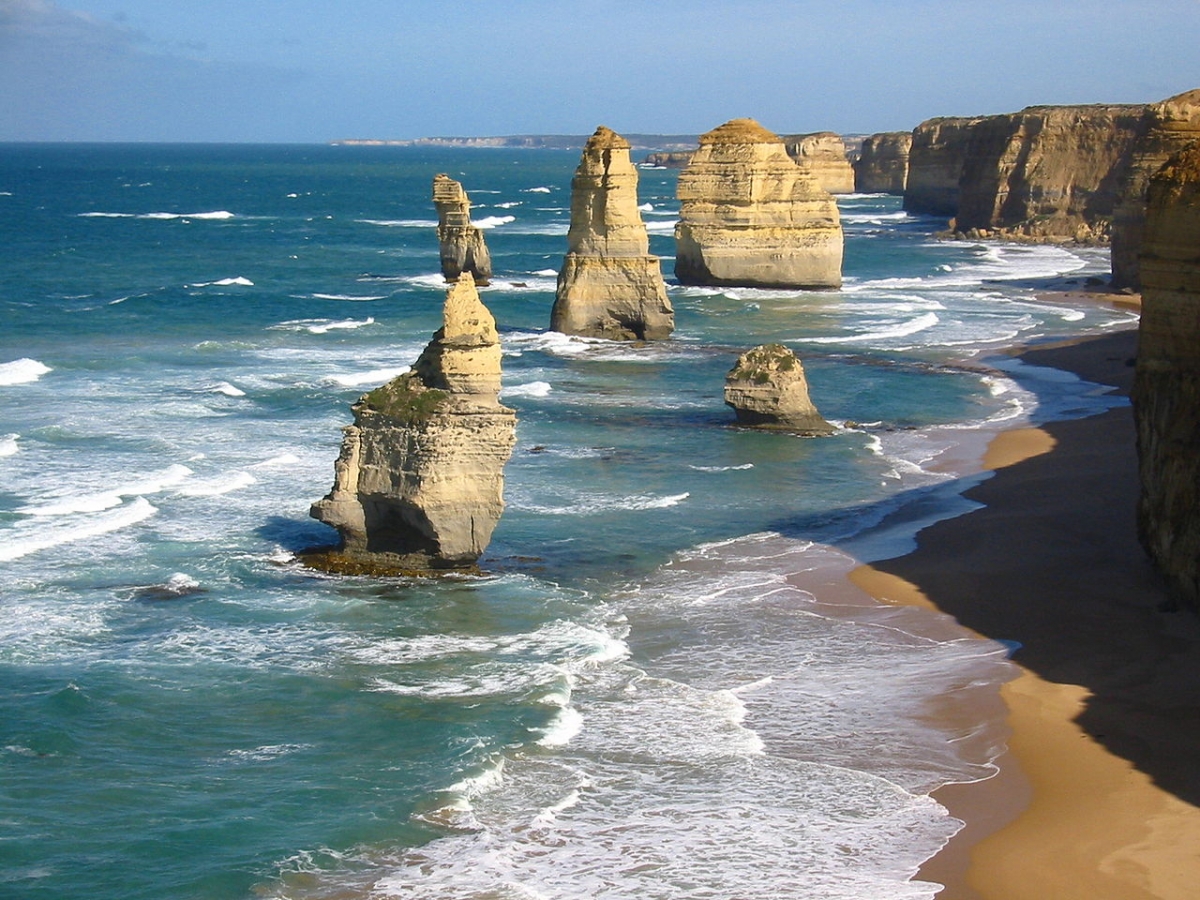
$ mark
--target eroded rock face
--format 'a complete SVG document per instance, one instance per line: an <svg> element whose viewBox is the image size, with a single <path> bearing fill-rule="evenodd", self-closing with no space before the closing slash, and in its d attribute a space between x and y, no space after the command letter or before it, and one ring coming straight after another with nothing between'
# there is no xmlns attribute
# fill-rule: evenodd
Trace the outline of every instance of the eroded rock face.
<svg viewBox="0 0 1200 900"><path fill-rule="evenodd" d="M447 281L456 281L463 272L471 273L477 286L489 285L492 274L492 265L482 230L471 224L469 199L461 184L444 174L437 174L433 181L433 201L439 217L437 231L442 272Z"/></svg>
<svg viewBox="0 0 1200 900"><path fill-rule="evenodd" d="M769 344L756 347L742 354L726 377L724 392L725 403L734 409L740 424L809 435L826 435L836 430L819 413L811 401L806 378L800 361L791 350L779 344Z"/></svg>
<svg viewBox="0 0 1200 900"><path fill-rule="evenodd" d="M811 173L821 188L832 194L845 194L854 192L854 170L847 156L846 146L840 135L832 132L818 132L804 135L787 135L782 138L787 152L797 164Z"/></svg>
<svg viewBox="0 0 1200 900"><path fill-rule="evenodd" d="M855 190L862 193L883 193L904 195L908 176L909 154L913 141L913 132L890 132L872 135L864 139L859 159L854 163Z"/></svg>
<svg viewBox="0 0 1200 900"><path fill-rule="evenodd" d="M562 333L620 340L656 340L669 338L674 326L674 312L666 293L659 258L649 254L648 236L637 206L637 171L630 159L630 143L610 129L600 126L586 144L572 182L571 222L568 237L568 251L558 278L556 297L551 316L551 329Z"/></svg>
<svg viewBox="0 0 1200 900"><path fill-rule="evenodd" d="M843 234L835 199L789 157L780 138L751 119L735 119L701 136L699 148L679 178L677 192L681 205L680 221L676 227L676 275L683 284L756 286L814 289L835 288L841 285Z"/></svg>
<svg viewBox="0 0 1200 900"><path fill-rule="evenodd" d="M1186 92L1149 107L1146 111L1142 135L1137 142L1119 192L1118 202L1113 214L1111 243L1112 281L1114 287L1138 290L1140 286L1139 254L1146 216L1147 189L1151 178L1171 156L1200 138L1200 89Z"/></svg>
<svg viewBox="0 0 1200 900"><path fill-rule="evenodd" d="M1195 144L1173 157L1149 182L1143 245L1141 254L1142 310L1133 401L1137 429L1141 491L1138 514L1139 537L1147 551L1164 572L1171 592L1182 604L1200 612L1200 145Z"/></svg>
<svg viewBox="0 0 1200 900"><path fill-rule="evenodd" d="M1107 242L1119 186L1143 127L1145 105L1032 106L1017 113L982 118L969 127L969 140L961 174L955 228L961 232L994 232L999 236L1048 241Z"/></svg>
<svg viewBox="0 0 1200 900"><path fill-rule="evenodd" d="M913 131L903 207L907 212L951 217L957 214L959 197L959 183L966 157L971 128L979 118L941 117L924 121Z"/></svg>
<svg viewBox="0 0 1200 900"><path fill-rule="evenodd" d="M499 403L501 352L494 319L480 301L471 274L464 272L446 295L443 325L409 372L359 398L352 408L355 423L346 427L332 491L312 506L311 516L336 528L343 542L339 551L312 557L313 564L341 571L415 571L471 566L484 551L503 510L503 470L515 441L515 413Z"/></svg>

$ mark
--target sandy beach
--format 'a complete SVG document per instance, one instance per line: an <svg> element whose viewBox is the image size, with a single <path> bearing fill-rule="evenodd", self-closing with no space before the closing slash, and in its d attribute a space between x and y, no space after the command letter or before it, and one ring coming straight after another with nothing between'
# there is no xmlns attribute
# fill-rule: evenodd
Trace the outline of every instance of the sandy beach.
<svg viewBox="0 0 1200 900"><path fill-rule="evenodd" d="M933 606L982 636L1020 643L1013 657L1021 674L1002 689L1012 734L997 777L983 783L946 787L936 796L967 825L919 876L948 885L939 897L948 900L1195 898L1200 890L1200 772L1195 763L1200 741L1200 620L1169 605L1161 583L1137 542L1134 512L1138 488L1132 411L1127 405L1095 417L1005 432L992 441L984 464L996 474L965 494L984 507L921 531L915 553L860 568L850 576L857 585L884 602ZM1028 363L1062 369L1127 393L1132 381L1137 331L1123 331L1069 345L1034 349L1020 355Z"/></svg>

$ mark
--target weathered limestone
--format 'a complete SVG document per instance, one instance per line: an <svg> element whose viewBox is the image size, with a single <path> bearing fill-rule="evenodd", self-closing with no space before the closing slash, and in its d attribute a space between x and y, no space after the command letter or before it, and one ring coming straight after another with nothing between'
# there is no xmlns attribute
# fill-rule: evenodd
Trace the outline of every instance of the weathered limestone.
<svg viewBox="0 0 1200 900"><path fill-rule="evenodd" d="M909 155L913 142L913 132L890 132L872 135L863 140L860 157L854 164L855 190L862 193L884 193L901 195L905 193L908 175Z"/></svg>
<svg viewBox="0 0 1200 900"><path fill-rule="evenodd" d="M957 214L959 195L959 183L966 155L971 128L979 118L941 117L924 121L913 130L903 209L912 213L951 217Z"/></svg>
<svg viewBox="0 0 1200 900"><path fill-rule="evenodd" d="M847 157L847 148L841 136L831 131L807 134L782 136L786 151L797 164L811 173L821 188L832 194L844 194L853 193L855 180L853 168Z"/></svg>
<svg viewBox="0 0 1200 900"><path fill-rule="evenodd" d="M668 338L674 327L674 312L667 295L658 257L649 254L648 236L637 206L637 172L629 157L630 142L601 125L587 143L572 181L572 205L567 254L558 278L556 296L551 315L551 330L569 334L620 340L655 340Z"/></svg>
<svg viewBox="0 0 1200 900"><path fill-rule="evenodd" d="M724 401L735 410L739 422L745 425L810 435L826 435L836 430L821 416L809 398L807 381L800 361L791 350L779 344L769 344L756 347L742 354L725 378Z"/></svg>
<svg viewBox="0 0 1200 900"><path fill-rule="evenodd" d="M1200 89L1183 93L1151 106L1146 111L1143 128L1119 191L1118 201L1113 214L1111 243L1112 281L1114 287L1138 290L1140 286L1138 258L1146 214L1146 196L1150 178L1174 154L1200 138Z"/></svg>
<svg viewBox="0 0 1200 900"><path fill-rule="evenodd" d="M354 423L346 427L332 492L312 506L311 516L336 528L343 541L339 551L310 555L309 563L337 571L418 571L471 566L484 551L503 510L503 470L515 441L515 413L498 402L501 377L501 351L493 317L480 301L471 274L465 271L447 293L443 325L409 372L364 395L353 405Z"/></svg>
<svg viewBox="0 0 1200 900"><path fill-rule="evenodd" d="M1107 242L1119 185L1142 127L1145 105L1031 106L1017 113L982 118L971 126L960 182L955 231L969 233L974 230L999 236L1045 241Z"/></svg>
<svg viewBox="0 0 1200 900"><path fill-rule="evenodd" d="M437 231L442 272L447 281L455 282L464 271L472 274L476 285L483 286L489 284L492 273L492 265L482 230L470 223L470 201L461 184L444 174L437 174L433 181L433 200L439 216Z"/></svg>
<svg viewBox="0 0 1200 900"><path fill-rule="evenodd" d="M678 180L677 195L681 203L680 220L676 227L676 275L683 284L777 287L811 289L837 288L841 285L843 234L835 199L789 157L780 138L751 119L735 119L701 136L699 148Z"/></svg>
<svg viewBox="0 0 1200 900"><path fill-rule="evenodd" d="M1143 302L1133 400L1138 442L1141 494L1138 513L1139 536L1144 547L1164 572L1171 592L1179 602L1200 613L1200 144L1195 144L1173 157L1150 181L1140 266Z"/></svg>
<svg viewBox="0 0 1200 900"><path fill-rule="evenodd" d="M643 161L645 165L654 167L683 169L690 161L695 151L687 150L685 151L659 151L648 154Z"/></svg>

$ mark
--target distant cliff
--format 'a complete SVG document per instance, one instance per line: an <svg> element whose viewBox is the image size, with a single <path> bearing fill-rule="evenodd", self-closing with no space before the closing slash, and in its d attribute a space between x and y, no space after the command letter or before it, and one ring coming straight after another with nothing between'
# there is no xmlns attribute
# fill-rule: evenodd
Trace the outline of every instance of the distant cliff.
<svg viewBox="0 0 1200 900"><path fill-rule="evenodd" d="M1194 144L1170 160L1149 182L1143 243L1140 261L1143 305L1133 400L1138 442L1141 494L1138 512L1139 536L1147 551L1165 573L1170 591L1179 602L1200 612L1200 252L1200 144Z"/></svg>
<svg viewBox="0 0 1200 900"><path fill-rule="evenodd" d="M561 135L527 134L523 135L493 136L427 137L403 140L379 139L343 139L330 142L334 146L391 146L487 148L516 148L581 150L592 135ZM625 134L634 150L691 150L696 146L698 135Z"/></svg>
<svg viewBox="0 0 1200 900"><path fill-rule="evenodd" d="M924 121L913 131L908 163L908 173L903 206L907 212L950 217L955 216L958 210L959 190L971 129L981 119L941 117Z"/></svg>
<svg viewBox="0 0 1200 900"><path fill-rule="evenodd" d="M781 136L787 153L799 165L811 173L822 188L832 194L845 194L854 192L854 170L848 158L846 145L840 135L827 131L813 133Z"/></svg>
<svg viewBox="0 0 1200 900"><path fill-rule="evenodd" d="M907 184L910 152L913 142L913 134L909 132L890 132L871 135L862 141L859 157L853 164L856 191L862 193L883 193L903 195Z"/></svg>

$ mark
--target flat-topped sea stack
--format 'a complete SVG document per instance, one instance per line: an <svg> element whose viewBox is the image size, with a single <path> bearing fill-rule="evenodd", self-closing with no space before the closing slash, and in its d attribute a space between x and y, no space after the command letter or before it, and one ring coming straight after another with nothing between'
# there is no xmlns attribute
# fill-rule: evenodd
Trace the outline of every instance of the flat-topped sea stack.
<svg viewBox="0 0 1200 900"><path fill-rule="evenodd" d="M354 422L345 429L332 492L312 506L311 516L336 528L343 542L338 550L305 554L305 561L316 567L351 573L417 572L471 567L485 550L503 510L504 467L515 443L515 413L498 402L501 379L501 350L493 317L480 300L470 273L464 273L448 291L444 308L444 323L409 372L360 397L352 407Z"/></svg>
<svg viewBox="0 0 1200 900"><path fill-rule="evenodd" d="M1142 133L1135 147L1124 179L1120 187L1118 201L1113 214L1111 245L1112 285L1117 288L1140 289L1140 279L1138 258L1147 209L1147 192L1150 179L1172 156L1200 138L1200 89L1183 93L1151 106L1146 111Z"/></svg>
<svg viewBox="0 0 1200 900"><path fill-rule="evenodd" d="M1139 535L1144 547L1166 575L1169 591L1182 604L1200 612L1200 144L1194 144L1171 159L1150 181L1141 258L1142 310L1133 399L1138 445L1141 492L1138 514Z"/></svg>
<svg viewBox="0 0 1200 900"><path fill-rule="evenodd" d="M558 278L550 328L561 333L618 340L657 340L669 338L674 326L674 312L666 293L659 257L649 254L648 235L637 205L637 171L630 158L630 143L608 128L600 126L586 144L572 182L571 221L568 236L568 251Z"/></svg>
<svg viewBox="0 0 1200 900"><path fill-rule="evenodd" d="M908 175L909 155L913 140L913 132L890 132L871 135L863 140L860 155L853 165L855 191L862 193L883 193L901 195L905 193Z"/></svg>
<svg viewBox="0 0 1200 900"><path fill-rule="evenodd" d="M1076 106L1034 106L1015 113L981 118L970 127L967 150L962 169L954 230L973 236L991 236L1049 242L1106 243L1121 181L1143 126L1145 105L1094 105Z"/></svg>
<svg viewBox="0 0 1200 900"><path fill-rule="evenodd" d="M742 353L726 377L724 392L725 403L733 408L740 424L765 429L791 432L811 436L832 434L836 429L820 415L810 398L807 381L800 361L791 350L779 344L765 344Z"/></svg>
<svg viewBox="0 0 1200 900"><path fill-rule="evenodd" d="M854 170L847 156L846 146L841 136L833 132L818 132L809 134L782 136L786 151L798 165L810 172L823 189L833 194L847 194L855 191Z"/></svg>
<svg viewBox="0 0 1200 900"><path fill-rule="evenodd" d="M679 177L677 195L682 207L675 233L677 245L675 273L682 284L812 289L840 288L844 236L835 199L787 155L782 139L752 119L734 119L701 136L699 149Z"/></svg>
<svg viewBox="0 0 1200 900"><path fill-rule="evenodd" d="M433 201L438 214L437 232L442 273L447 281L455 282L463 272L471 273L477 286L490 284L492 267L482 230L471 224L469 199L461 184L445 174L437 174L433 181Z"/></svg>
<svg viewBox="0 0 1200 900"><path fill-rule="evenodd" d="M959 196L959 185L967 152L971 129L980 118L940 117L922 122L912 133L903 206L904 210L912 213L950 217L957 215Z"/></svg>

